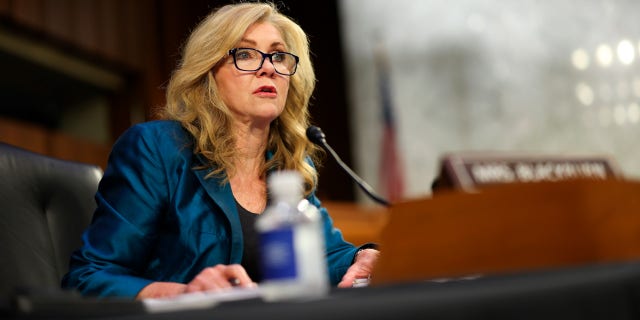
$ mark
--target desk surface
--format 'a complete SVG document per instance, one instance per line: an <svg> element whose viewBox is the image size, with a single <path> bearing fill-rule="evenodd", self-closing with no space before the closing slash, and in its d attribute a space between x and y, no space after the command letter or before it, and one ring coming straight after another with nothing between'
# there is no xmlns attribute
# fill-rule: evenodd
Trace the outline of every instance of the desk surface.
<svg viewBox="0 0 640 320"><path fill-rule="evenodd" d="M213 308L152 314L146 314L136 302L86 300L73 302L61 302L50 304L44 313L46 319L137 319L141 320L160 319L285 319L415 319L467 319L471 318L510 319L640 319L640 262L627 263L600 265L540 272L484 277L471 280L458 279L445 282L429 281L348 289L334 289L328 297L310 301L266 302L259 299L251 299L224 303ZM36 307L31 315L11 315L12 319L44 319Z"/></svg>

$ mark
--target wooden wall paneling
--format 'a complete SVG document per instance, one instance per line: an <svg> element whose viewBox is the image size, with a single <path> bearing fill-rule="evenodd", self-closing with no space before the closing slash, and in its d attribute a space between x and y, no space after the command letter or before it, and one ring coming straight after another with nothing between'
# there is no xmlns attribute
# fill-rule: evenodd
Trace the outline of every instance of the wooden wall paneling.
<svg viewBox="0 0 640 320"><path fill-rule="evenodd" d="M43 23L45 32L58 39L68 43L74 43L74 36L72 28L71 1L72 0L49 0L43 2Z"/></svg>
<svg viewBox="0 0 640 320"><path fill-rule="evenodd" d="M57 158L67 160L95 164L105 169L111 145L100 144L88 141L66 134L54 131L48 130L40 126L16 120L0 117L0 141L35 152Z"/></svg>
<svg viewBox="0 0 640 320"><path fill-rule="evenodd" d="M42 154L47 154L47 131L41 127L23 122L0 117L0 141Z"/></svg>
<svg viewBox="0 0 640 320"><path fill-rule="evenodd" d="M110 122L111 140L114 141L127 129L132 125L132 113L131 108L134 103L139 103L138 99L139 99L138 93L140 92L139 88L140 84L139 81L129 81L121 92L110 95L109 100L110 107L109 114L110 117L109 122Z"/></svg>
<svg viewBox="0 0 640 320"><path fill-rule="evenodd" d="M122 1L120 3L122 11L123 22L120 36L124 39L123 62L138 70L140 70L142 59L143 61L141 44L140 21L140 14L142 10L140 9L141 3L140 1Z"/></svg>
<svg viewBox="0 0 640 320"><path fill-rule="evenodd" d="M70 135L58 132L50 132L48 139L48 147L47 154L53 157L61 159L93 164L100 166L104 170L106 166L111 146L99 144L80 139Z"/></svg>
<svg viewBox="0 0 640 320"><path fill-rule="evenodd" d="M177 65L181 54L181 45L185 42L188 35L188 30L195 28L197 21L186 12L187 8L176 1L164 1L161 6L159 17L162 21L160 25L161 29L159 38L162 52L164 52L165 66L165 71L168 75ZM201 13L206 14L206 12Z"/></svg>
<svg viewBox="0 0 640 320"><path fill-rule="evenodd" d="M0 16L9 16L11 11L11 0L0 0Z"/></svg>
<svg viewBox="0 0 640 320"><path fill-rule="evenodd" d="M81 48L89 52L94 53L99 51L100 42L98 38L97 25L101 22L97 17L97 1L73 0L72 2L73 28L73 32L75 36L76 44Z"/></svg>
<svg viewBox="0 0 640 320"><path fill-rule="evenodd" d="M153 69L155 73L154 77L156 85L153 89L154 95L149 108L154 108L162 106L165 102L165 93L164 88L168 82L171 74L178 64L181 57L181 53L182 46L186 41L190 33L204 17L208 15L212 9L220 6L229 1L189 0L189 6L185 6L181 1L174 0L170 1L162 1L156 4L156 23L155 38L157 51L155 65ZM153 110L150 110L150 115L153 116Z"/></svg>
<svg viewBox="0 0 640 320"><path fill-rule="evenodd" d="M120 61L120 53L123 47L120 34L121 30L119 26L122 24L122 16L120 12L119 2L112 0L94 0L97 11L97 30L96 30L99 41L99 52L106 58L113 61Z"/></svg>
<svg viewBox="0 0 640 320"><path fill-rule="evenodd" d="M145 76L144 83L144 91L146 104L144 107L147 120L152 116L153 110L164 105L165 97L163 87L167 80L166 75L159 56L162 54L160 50L161 47L158 38L162 37L161 30L159 26L159 19L155 13L159 11L155 1L151 0L141 0L145 8L144 13L140 15L140 24L139 32L142 36L141 39L143 58L142 64Z"/></svg>
<svg viewBox="0 0 640 320"><path fill-rule="evenodd" d="M44 17L43 9L43 5L45 0L18 0L11 2L12 17L19 23L25 25L36 30L40 30L43 29L43 15Z"/></svg>

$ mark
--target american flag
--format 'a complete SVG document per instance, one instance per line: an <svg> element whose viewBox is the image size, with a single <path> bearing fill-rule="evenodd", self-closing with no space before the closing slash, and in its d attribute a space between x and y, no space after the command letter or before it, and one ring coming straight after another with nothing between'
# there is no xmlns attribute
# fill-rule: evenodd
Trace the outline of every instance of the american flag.
<svg viewBox="0 0 640 320"><path fill-rule="evenodd" d="M398 148L394 113L391 98L391 92L389 68L388 59L381 45L376 49L376 63L378 71L378 82L381 101L381 116L383 128L381 156L379 171L382 189L388 201L392 203L402 199L404 195L404 172L402 162Z"/></svg>

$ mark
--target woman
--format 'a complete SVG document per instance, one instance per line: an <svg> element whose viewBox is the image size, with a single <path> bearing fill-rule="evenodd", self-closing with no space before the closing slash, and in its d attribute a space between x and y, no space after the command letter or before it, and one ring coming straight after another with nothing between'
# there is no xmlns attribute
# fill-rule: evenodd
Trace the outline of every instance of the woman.
<svg viewBox="0 0 640 320"><path fill-rule="evenodd" d="M136 297L143 298L172 296L183 293L229 287L233 285L251 286L260 281L256 260L254 220L267 206L266 176L275 170L296 170L304 177L306 199L320 208L320 203L313 192L317 184L317 173L311 161L319 150L305 138L305 130L309 123L308 103L315 86L315 76L310 62L307 36L299 26L277 11L272 4L244 3L222 7L203 20L190 36L185 46L181 63L173 75L167 90L167 104L162 113L162 120L136 125L125 132L114 145L107 168L96 195L97 207L92 223L83 235L84 245L72 255L69 273L63 278L63 288L75 288L87 295ZM355 279L369 276L379 252L373 249L357 248L343 240L341 233L334 227L325 209L320 209L323 217L330 281L341 287L350 286Z"/></svg>

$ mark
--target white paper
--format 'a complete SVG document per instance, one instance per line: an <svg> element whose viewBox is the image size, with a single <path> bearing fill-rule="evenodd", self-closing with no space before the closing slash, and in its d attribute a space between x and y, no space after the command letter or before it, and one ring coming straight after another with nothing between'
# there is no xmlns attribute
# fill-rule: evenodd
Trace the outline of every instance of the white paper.
<svg viewBox="0 0 640 320"><path fill-rule="evenodd" d="M169 298L151 298L142 300L144 306L147 312L152 313L177 311L181 310L211 308L222 302L229 301L233 301L257 298L261 298L262 294L259 287L246 288L234 287L229 289L188 293Z"/></svg>

